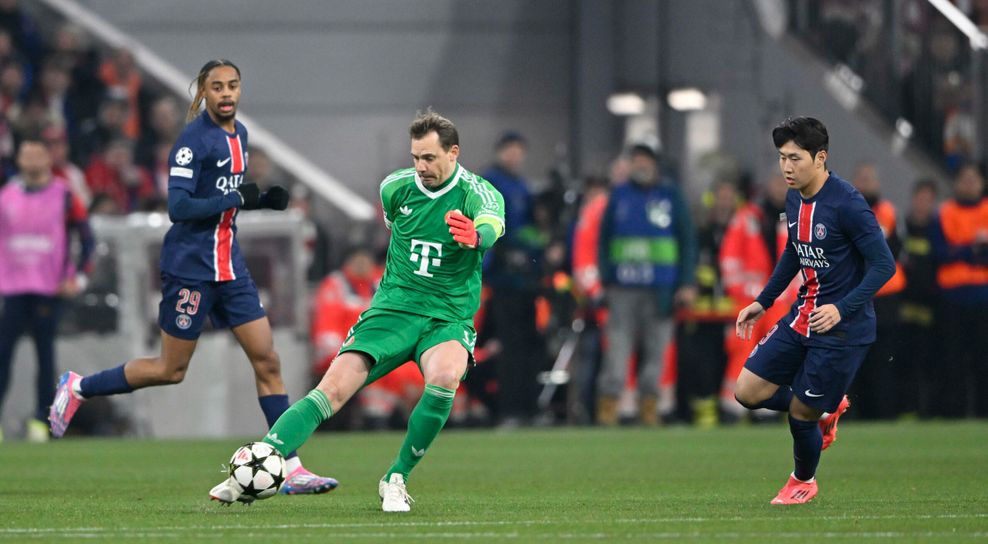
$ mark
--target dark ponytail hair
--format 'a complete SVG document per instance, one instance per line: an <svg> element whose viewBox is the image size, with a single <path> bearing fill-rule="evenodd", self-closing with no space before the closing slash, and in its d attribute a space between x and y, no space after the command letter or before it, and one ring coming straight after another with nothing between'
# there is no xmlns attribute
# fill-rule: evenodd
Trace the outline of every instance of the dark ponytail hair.
<svg viewBox="0 0 988 544"><path fill-rule="evenodd" d="M230 66L236 71L239 77L241 74L239 69L232 61L225 59L209 60L200 70L196 78L190 84L190 94L192 94L192 87L195 86L196 90L188 110L186 122L191 122L198 114L205 96L205 86L207 78L212 69L222 66Z"/></svg>

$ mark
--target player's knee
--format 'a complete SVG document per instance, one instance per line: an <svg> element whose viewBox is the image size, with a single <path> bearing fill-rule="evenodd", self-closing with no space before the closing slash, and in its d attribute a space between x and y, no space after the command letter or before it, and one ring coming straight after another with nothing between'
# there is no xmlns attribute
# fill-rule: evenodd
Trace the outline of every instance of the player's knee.
<svg viewBox="0 0 988 544"><path fill-rule="evenodd" d="M449 389L455 390L458 387L462 373L458 373L455 369L449 368L451 369L439 369L429 373L430 374L424 377L426 383Z"/></svg>
<svg viewBox="0 0 988 544"><path fill-rule="evenodd" d="M745 369L744 368L739 376L734 388L735 399L743 406L748 409L757 409L761 403L772 397L778 387L761 379Z"/></svg>
<svg viewBox="0 0 988 544"><path fill-rule="evenodd" d="M739 379L735 387L734 397L743 407L750 409L755 409L757 405L764 401L768 397L764 397L764 392L755 387L751 387L749 382L743 379Z"/></svg>
<svg viewBox="0 0 988 544"><path fill-rule="evenodd" d="M747 409L751 410L758 409L758 404L762 401L758 400L754 400L749 396L740 391L736 391L734 396L738 403Z"/></svg>
<svg viewBox="0 0 988 544"><path fill-rule="evenodd" d="M802 421L818 421L822 415L822 411L816 409L803 404L795 396L790 404L789 413L792 418Z"/></svg>

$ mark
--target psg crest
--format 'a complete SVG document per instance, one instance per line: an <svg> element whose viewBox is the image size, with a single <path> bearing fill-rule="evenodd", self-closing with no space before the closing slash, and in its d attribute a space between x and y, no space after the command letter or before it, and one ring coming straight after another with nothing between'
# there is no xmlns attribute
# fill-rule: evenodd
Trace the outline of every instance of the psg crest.
<svg viewBox="0 0 988 544"><path fill-rule="evenodd" d="M191 326L192 322L191 318L187 315L181 314L176 317L176 324L179 329L186 330Z"/></svg>
<svg viewBox="0 0 988 544"><path fill-rule="evenodd" d="M827 234L827 230L825 226L821 223L817 223L814 228L814 234L818 240L823 240Z"/></svg>

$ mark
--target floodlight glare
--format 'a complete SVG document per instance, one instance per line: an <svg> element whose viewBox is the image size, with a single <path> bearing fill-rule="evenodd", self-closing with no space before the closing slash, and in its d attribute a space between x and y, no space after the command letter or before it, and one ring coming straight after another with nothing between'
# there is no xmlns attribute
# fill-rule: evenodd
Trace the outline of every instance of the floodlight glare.
<svg viewBox="0 0 988 544"><path fill-rule="evenodd" d="M680 111L694 111L706 109L707 98L704 92L694 87L685 88L673 89L667 95L667 100L668 104L673 110Z"/></svg>
<svg viewBox="0 0 988 544"><path fill-rule="evenodd" d="M632 92L627 92L623 93L615 93L608 97L606 105L608 110L614 115L621 116L625 116L640 115L644 113L646 108L646 102L639 94Z"/></svg>

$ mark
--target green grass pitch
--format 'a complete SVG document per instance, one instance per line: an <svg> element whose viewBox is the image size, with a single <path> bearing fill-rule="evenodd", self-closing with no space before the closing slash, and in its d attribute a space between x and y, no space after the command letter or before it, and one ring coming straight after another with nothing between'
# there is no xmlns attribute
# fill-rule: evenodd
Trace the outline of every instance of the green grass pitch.
<svg viewBox="0 0 988 544"><path fill-rule="evenodd" d="M178 441L69 439L42 445L10 442L0 444L0 541L117 541L400 542L562 542L566 541L771 542L982 541L988 539L988 422L872 424L849 421L842 425L838 442L824 454L819 474L821 493L811 505L781 507L768 504L791 470L789 433L783 424L704 431L682 428L654 430L547 429L510 432L453 430L442 434L411 479L409 493L416 499L411 514L382 514L376 484L400 444L401 434L318 434L301 450L308 468L337 477L342 486L326 496L275 497L249 506L223 507L207 499L208 489L222 478L220 466L242 440Z"/></svg>

